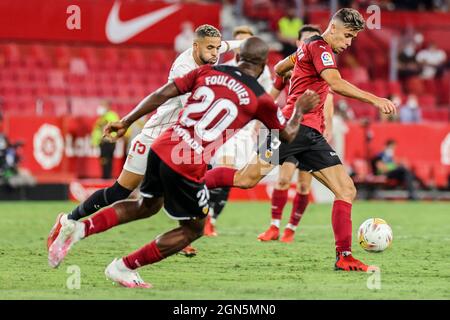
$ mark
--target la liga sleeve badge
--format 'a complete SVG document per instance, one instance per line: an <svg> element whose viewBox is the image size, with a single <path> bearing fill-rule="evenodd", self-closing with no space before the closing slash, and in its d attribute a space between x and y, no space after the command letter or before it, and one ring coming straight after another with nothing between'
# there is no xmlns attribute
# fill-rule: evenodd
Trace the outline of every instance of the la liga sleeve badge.
<svg viewBox="0 0 450 320"><path fill-rule="evenodd" d="M330 53L326 51L321 54L321 59L324 66L330 66L334 65L334 62L332 57Z"/></svg>

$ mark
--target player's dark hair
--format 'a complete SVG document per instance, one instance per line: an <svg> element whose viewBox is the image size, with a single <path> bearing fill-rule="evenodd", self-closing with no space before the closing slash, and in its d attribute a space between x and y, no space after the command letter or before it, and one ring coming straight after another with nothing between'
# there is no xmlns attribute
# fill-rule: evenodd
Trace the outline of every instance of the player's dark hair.
<svg viewBox="0 0 450 320"><path fill-rule="evenodd" d="M388 139L385 144L387 146L395 145L396 143L397 142L393 139Z"/></svg>
<svg viewBox="0 0 450 320"><path fill-rule="evenodd" d="M298 35L298 40L301 40L302 34L305 32L314 32L320 34L322 33L320 27L315 25L307 24L306 24L299 30Z"/></svg>
<svg viewBox="0 0 450 320"><path fill-rule="evenodd" d="M340 20L344 25L346 27L352 30L353 31L360 31L364 29L365 25L365 21L363 17L357 10L350 8L342 8L333 15L333 20Z"/></svg>
<svg viewBox="0 0 450 320"><path fill-rule="evenodd" d="M195 33L197 38L214 37L219 37L221 38L222 36L219 30L211 25L205 24L200 26L195 30Z"/></svg>

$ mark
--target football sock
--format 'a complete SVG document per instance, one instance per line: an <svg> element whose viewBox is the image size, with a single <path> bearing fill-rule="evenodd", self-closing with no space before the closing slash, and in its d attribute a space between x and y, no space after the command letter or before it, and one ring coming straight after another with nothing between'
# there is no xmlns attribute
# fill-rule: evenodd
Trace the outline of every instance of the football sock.
<svg viewBox="0 0 450 320"><path fill-rule="evenodd" d="M292 210L289 222L291 225L296 227L299 223L304 213L309 202L309 195L307 194L305 195L297 193L294 199L293 204Z"/></svg>
<svg viewBox="0 0 450 320"><path fill-rule="evenodd" d="M221 187L233 187L234 181L234 176L237 170L237 169L226 167L218 167L213 169L206 172L205 177L205 183L208 189L213 189Z"/></svg>
<svg viewBox="0 0 450 320"><path fill-rule="evenodd" d="M110 205L117 201L122 200L128 198L132 191L122 186L116 181L113 186L103 189L98 190L90 196L83 202L78 206L68 215L68 219L74 220L78 220L82 218L90 215L102 208Z"/></svg>
<svg viewBox="0 0 450 320"><path fill-rule="evenodd" d="M140 267L150 264L158 262L164 258L161 254L156 244L155 240L150 243L146 245L125 257L123 259L124 263L128 268L133 270Z"/></svg>
<svg viewBox="0 0 450 320"><path fill-rule="evenodd" d="M282 220L278 219L272 219L271 221L271 225L276 226L278 228L280 228L280 221Z"/></svg>
<svg viewBox="0 0 450 320"><path fill-rule="evenodd" d="M275 220L281 220L283 210L287 202L288 198L288 190L282 190L274 189L272 195L272 219Z"/></svg>
<svg viewBox="0 0 450 320"><path fill-rule="evenodd" d="M352 204L341 200L335 200L333 204L332 213L332 224L335 238L336 252L351 251L352 231L352 225L351 214Z"/></svg>
<svg viewBox="0 0 450 320"><path fill-rule="evenodd" d="M85 225L85 237L89 236L93 234L99 233L109 229L117 225L118 223L118 217L116 211L112 206L108 208L104 209L99 212L90 218L86 220L82 221Z"/></svg>
<svg viewBox="0 0 450 320"><path fill-rule="evenodd" d="M224 188L219 188L211 189L210 192L210 199L209 204L211 209L212 208L213 209L213 213L211 217L212 219L216 220L222 211L228 199L230 189L231 188L228 187Z"/></svg>

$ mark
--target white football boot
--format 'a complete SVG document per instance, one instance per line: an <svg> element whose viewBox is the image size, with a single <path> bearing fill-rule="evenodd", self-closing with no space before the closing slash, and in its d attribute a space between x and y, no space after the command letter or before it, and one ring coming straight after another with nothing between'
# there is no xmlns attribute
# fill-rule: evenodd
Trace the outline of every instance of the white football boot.
<svg viewBox="0 0 450 320"><path fill-rule="evenodd" d="M129 269L124 263L122 258L119 259L115 258L107 267L105 270L105 274L108 279L125 287L130 288L151 288L153 285L145 283L136 270Z"/></svg>
<svg viewBox="0 0 450 320"><path fill-rule="evenodd" d="M83 222L67 219L67 215L64 215L60 218L61 228L58 235L54 241L49 248L48 255L48 261L50 266L54 268L58 267L69 251L74 244L84 238L85 232L85 226Z"/></svg>

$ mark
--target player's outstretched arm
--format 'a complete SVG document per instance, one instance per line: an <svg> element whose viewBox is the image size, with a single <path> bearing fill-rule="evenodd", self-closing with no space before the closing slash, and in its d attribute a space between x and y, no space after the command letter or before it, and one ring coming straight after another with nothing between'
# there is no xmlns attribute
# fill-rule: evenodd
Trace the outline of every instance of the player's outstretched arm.
<svg viewBox="0 0 450 320"><path fill-rule="evenodd" d="M274 70L280 77L284 77L288 76L289 71L291 71L294 67L295 65L293 61L292 60L291 56L289 56L284 59L280 61L274 66Z"/></svg>
<svg viewBox="0 0 450 320"><path fill-rule="evenodd" d="M318 94L311 90L306 90L300 98L296 102L293 115L289 120L286 126L280 133L280 140L288 143L292 142L297 134L299 129L299 124L304 114L310 111L320 102L320 98Z"/></svg>
<svg viewBox="0 0 450 320"><path fill-rule="evenodd" d="M239 48L243 40L229 40L227 41L221 41L221 46L219 50L219 54L222 54L235 49Z"/></svg>
<svg viewBox="0 0 450 320"><path fill-rule="evenodd" d="M161 105L171 98L178 96L180 94L177 87L174 83L168 83L143 99L135 108L119 121L108 123L105 127L104 132L104 136L108 138L112 141L116 140L124 135L131 124L143 116L150 113L156 109Z"/></svg>
<svg viewBox="0 0 450 320"><path fill-rule="evenodd" d="M365 102L372 104L376 107L382 112L386 114L396 113L396 107L393 102L387 99L379 97L370 93L360 89L355 86L342 78L338 70L329 68L322 71L320 75L328 84L333 91L339 94Z"/></svg>

